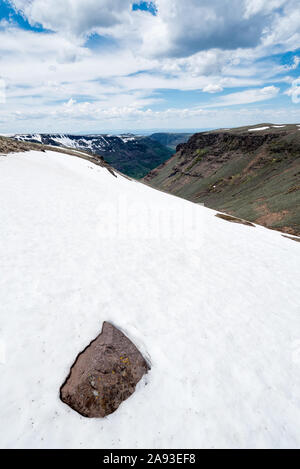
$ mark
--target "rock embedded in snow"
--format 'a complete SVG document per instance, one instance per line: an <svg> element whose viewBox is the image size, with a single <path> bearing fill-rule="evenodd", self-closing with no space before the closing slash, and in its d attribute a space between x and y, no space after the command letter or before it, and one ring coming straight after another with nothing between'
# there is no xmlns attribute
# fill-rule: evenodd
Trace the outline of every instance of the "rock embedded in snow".
<svg viewBox="0 0 300 469"><path fill-rule="evenodd" d="M149 370L149 366L135 345L118 329L108 322L104 322L101 334L82 352L78 355L65 382L60 389L60 396L61 400L83 416L90 417L104 417L114 412L120 404L134 393L136 385Z"/></svg>
<svg viewBox="0 0 300 469"><path fill-rule="evenodd" d="M254 227L256 226L252 223L248 221L226 214L221 213L217 213L215 216L222 219L230 222L242 224L248 226Z"/></svg>

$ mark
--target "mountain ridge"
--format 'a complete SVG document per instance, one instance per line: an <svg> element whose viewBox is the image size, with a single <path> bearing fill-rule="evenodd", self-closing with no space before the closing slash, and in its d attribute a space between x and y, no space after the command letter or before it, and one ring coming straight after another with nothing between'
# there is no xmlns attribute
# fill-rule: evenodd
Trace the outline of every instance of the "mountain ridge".
<svg viewBox="0 0 300 469"><path fill-rule="evenodd" d="M152 186L198 203L204 203L207 207L225 212L262 225L296 235L300 235L300 125L278 125L269 123L230 129L222 129L194 134L186 143L178 144L175 155L144 177L144 182Z"/></svg>
<svg viewBox="0 0 300 469"><path fill-rule="evenodd" d="M142 178L151 170L169 158L174 153L174 149L170 148L165 145L161 144L158 140L152 139L148 136L139 136L131 134L123 134L119 135L103 134L77 135L69 134L17 134L12 137L19 141L25 142L38 143L58 147L69 148L81 151L86 151L95 155L101 156L111 165L119 171L131 177L138 179Z"/></svg>

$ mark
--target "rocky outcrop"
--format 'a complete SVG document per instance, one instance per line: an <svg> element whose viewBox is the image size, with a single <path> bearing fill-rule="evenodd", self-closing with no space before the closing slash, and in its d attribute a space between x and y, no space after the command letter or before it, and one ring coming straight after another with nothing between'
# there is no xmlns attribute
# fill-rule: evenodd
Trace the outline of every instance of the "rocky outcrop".
<svg viewBox="0 0 300 469"><path fill-rule="evenodd" d="M198 133L192 136L188 141L177 146L175 155L163 164L152 171L144 178L144 182L152 186L198 203L202 203L208 207L247 220L292 234L300 235L300 127L296 125L277 126L272 124L262 124L257 126Z"/></svg>
<svg viewBox="0 0 300 469"><path fill-rule="evenodd" d="M0 154L6 154L13 153L31 151L29 150L46 151L39 145L34 143L20 142L11 138L0 136Z"/></svg>
<svg viewBox="0 0 300 469"><path fill-rule="evenodd" d="M135 345L118 329L108 322L104 322L101 334L82 352L78 355L70 371L69 375L60 390L60 397L63 402L85 417L104 417L114 412L120 404L134 393L137 384L148 370L149 366Z"/></svg>
<svg viewBox="0 0 300 469"><path fill-rule="evenodd" d="M255 227L255 225L250 222L228 215L220 213L217 213L215 216L224 220L234 223L242 224L248 226Z"/></svg>

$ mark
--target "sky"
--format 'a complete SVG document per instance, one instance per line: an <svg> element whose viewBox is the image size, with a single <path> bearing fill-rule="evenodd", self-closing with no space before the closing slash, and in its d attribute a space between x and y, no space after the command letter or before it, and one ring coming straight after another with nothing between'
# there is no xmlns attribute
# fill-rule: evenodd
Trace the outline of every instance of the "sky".
<svg viewBox="0 0 300 469"><path fill-rule="evenodd" d="M138 131L149 129L174 130L232 127L266 122L281 123L300 123L300 0L155 0L151 1L119 0L0 0L0 133L38 132L79 133Z"/></svg>

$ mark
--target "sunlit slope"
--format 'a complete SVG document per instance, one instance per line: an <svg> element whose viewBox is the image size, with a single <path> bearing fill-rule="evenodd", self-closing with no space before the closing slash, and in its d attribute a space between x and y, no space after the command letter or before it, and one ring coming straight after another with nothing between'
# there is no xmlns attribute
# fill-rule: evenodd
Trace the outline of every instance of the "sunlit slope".
<svg viewBox="0 0 300 469"><path fill-rule="evenodd" d="M148 184L190 200L203 203L208 207L235 215L274 229L280 230L293 234L300 234L300 125L284 125L262 124L261 125L234 129L224 129L196 134L185 144L180 145L176 154L164 164L149 173L145 180Z"/></svg>
<svg viewBox="0 0 300 469"><path fill-rule="evenodd" d="M106 169L79 158L59 153L32 152L0 156L0 206L1 236L0 251L1 357L0 407L1 447L176 448L213 447L299 447L300 395L299 339L300 335L299 243L282 237L280 233L262 228L230 223L216 217L213 211L122 177L115 177ZM103 420L85 419L59 401L59 390L76 356L100 332L103 320L110 321L125 331L151 363L151 370L132 397L125 401L115 413Z"/></svg>

